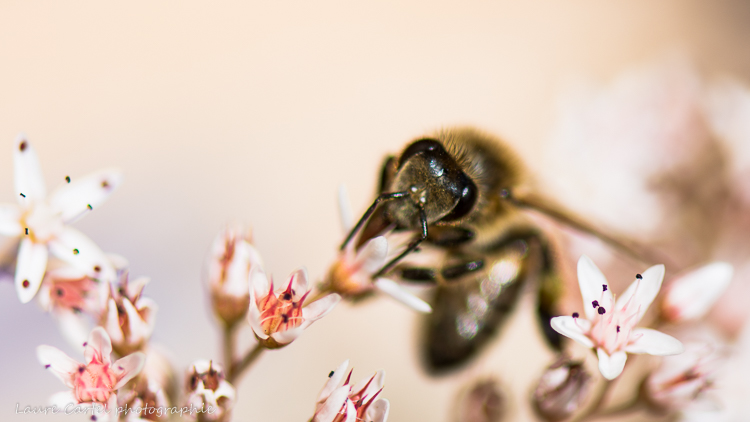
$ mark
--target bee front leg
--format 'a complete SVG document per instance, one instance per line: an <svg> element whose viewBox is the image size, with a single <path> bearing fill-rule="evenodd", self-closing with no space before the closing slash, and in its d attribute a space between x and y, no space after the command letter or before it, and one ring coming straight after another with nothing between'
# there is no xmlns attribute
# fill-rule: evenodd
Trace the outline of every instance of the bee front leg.
<svg viewBox="0 0 750 422"><path fill-rule="evenodd" d="M404 251L384 266L376 273L372 277L373 280L381 276L387 272L400 261L410 253L417 249L420 244L428 237L427 218L423 206L419 206L419 215L421 230L418 236L412 240Z"/></svg>

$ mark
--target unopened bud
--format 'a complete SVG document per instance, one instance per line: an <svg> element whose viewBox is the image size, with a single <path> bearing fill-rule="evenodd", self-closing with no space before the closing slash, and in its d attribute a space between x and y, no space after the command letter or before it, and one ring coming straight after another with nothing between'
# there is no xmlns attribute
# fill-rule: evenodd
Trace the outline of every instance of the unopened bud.
<svg viewBox="0 0 750 422"><path fill-rule="evenodd" d="M504 415L506 406L505 401L497 381L493 379L486 379L474 383L459 397L456 422L497 422L501 421Z"/></svg>
<svg viewBox="0 0 750 422"><path fill-rule="evenodd" d="M235 388L225 380L224 373L220 365L216 364L211 361L199 360L194 363L189 370L186 378L187 404L199 412L195 415L188 415L201 421L228 421L230 412L235 400Z"/></svg>
<svg viewBox="0 0 750 422"><path fill-rule="evenodd" d="M533 394L532 400L534 407L539 415L547 421L559 421L567 418L577 411L587 395L589 384L591 377L585 370L582 362L573 362L566 357L562 356L548 368L541 378Z"/></svg>

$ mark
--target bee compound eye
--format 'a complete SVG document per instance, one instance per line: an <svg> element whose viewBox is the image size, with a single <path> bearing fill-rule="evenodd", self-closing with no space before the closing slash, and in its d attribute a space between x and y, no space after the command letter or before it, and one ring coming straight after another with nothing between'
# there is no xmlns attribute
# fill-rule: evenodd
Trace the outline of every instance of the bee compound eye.
<svg viewBox="0 0 750 422"><path fill-rule="evenodd" d="M471 179L463 173L460 173L457 179L456 187L459 194L459 200L453 209L449 214L442 218L442 221L453 221L462 218L471 212L477 200L477 187Z"/></svg>
<svg viewBox="0 0 750 422"><path fill-rule="evenodd" d="M415 141L411 144L404 150L399 159L398 168L400 169L408 160L416 155L429 151L434 151L438 150L444 153L444 149L440 143L437 140L426 138Z"/></svg>

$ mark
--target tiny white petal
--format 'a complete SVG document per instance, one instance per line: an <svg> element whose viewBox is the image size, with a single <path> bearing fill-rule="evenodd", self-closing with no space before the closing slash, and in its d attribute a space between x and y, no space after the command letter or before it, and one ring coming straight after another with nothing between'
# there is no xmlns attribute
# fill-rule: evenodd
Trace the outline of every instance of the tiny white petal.
<svg viewBox="0 0 750 422"><path fill-rule="evenodd" d="M251 298L250 304L247 317L249 323L255 335L264 340L268 338L268 336L265 332L262 326L261 321L261 314L259 310L255 299ZM252 293L252 287L251 289L251 295Z"/></svg>
<svg viewBox="0 0 750 422"><path fill-rule="evenodd" d="M604 292L603 285L610 286L605 277L600 270L588 256L582 255L577 264L577 271L579 286L582 294L584 313L588 320L592 320L598 316L597 311L592 304L594 300L599 301L601 306L609 306L608 304L612 302L612 294L609 288Z"/></svg>
<svg viewBox="0 0 750 422"><path fill-rule="evenodd" d="M346 418L344 422L356 422L357 417L356 410L355 406L351 400L347 400L346 403Z"/></svg>
<svg viewBox="0 0 750 422"><path fill-rule="evenodd" d="M90 210L97 209L121 183L123 177L121 171L114 169L105 169L83 177L74 179L69 183L63 184L52 193L49 199L49 203L55 212L60 214L62 220L67 223L74 221L87 214Z"/></svg>
<svg viewBox="0 0 750 422"><path fill-rule="evenodd" d="M587 347L593 347L594 345L587 335L591 328L591 324L588 320L580 318L574 318L570 316L562 316L558 317L555 317L550 320L550 324L553 329L559 333L574 340L579 343Z"/></svg>
<svg viewBox="0 0 750 422"><path fill-rule="evenodd" d="M367 422L386 422L388 417L390 405L388 399L380 399L373 403L367 412Z"/></svg>
<svg viewBox="0 0 750 422"><path fill-rule="evenodd" d="M344 405L346 400L348 402L349 386L342 386L335 389L328 397L324 404L316 413L313 419L313 422L332 422Z"/></svg>
<svg viewBox="0 0 750 422"><path fill-rule="evenodd" d="M734 272L731 264L723 262L714 262L691 272L675 280L669 285L663 305L668 317L675 321L695 320L704 316L726 289L730 283Z"/></svg>
<svg viewBox="0 0 750 422"><path fill-rule="evenodd" d="M114 299L110 298L108 301L107 310L107 317L104 325L106 329L110 336L111 340L116 343L120 343L124 341L124 334L119 323L119 311L117 307L116 303Z"/></svg>
<svg viewBox="0 0 750 422"><path fill-rule="evenodd" d="M71 388L74 387L72 375L76 373L81 364L68 356L65 353L54 347L46 345L37 346L37 358L44 366L49 365L48 369L67 386Z"/></svg>
<svg viewBox="0 0 750 422"><path fill-rule="evenodd" d="M102 250L88 237L79 231L66 225L57 237L49 242L50 250L52 254L93 277L106 282L113 282L116 277L115 271L109 260ZM74 249L79 251L74 254Z"/></svg>
<svg viewBox="0 0 750 422"><path fill-rule="evenodd" d="M144 366L146 359L146 355L141 352L135 352L118 360L112 365L112 369L119 379L118 383L113 387L115 391L127 383L131 379L140 373Z"/></svg>
<svg viewBox="0 0 750 422"><path fill-rule="evenodd" d="M343 379L346 370L349 364L349 360L347 359L338 366L333 372L319 394L318 398L318 402L322 402L336 389L338 385Z"/></svg>
<svg viewBox="0 0 750 422"><path fill-rule="evenodd" d="M370 398L376 393L384 386L385 378L385 370L380 370L372 377L372 381L370 383L370 378L363 378L356 384L352 388L352 392L359 392L363 388L369 383L367 388L363 395L364 396Z"/></svg>
<svg viewBox="0 0 750 422"><path fill-rule="evenodd" d="M63 309L54 313L56 322L61 333L67 342L72 346L81 351L83 350L82 344L86 341L91 329L90 324L87 319L83 314L74 312L67 309Z"/></svg>
<svg viewBox="0 0 750 422"><path fill-rule="evenodd" d="M95 358L100 359L100 361L106 364L111 363L111 357L112 347L110 337L102 327L95 327L92 331L84 351L85 363L88 364Z"/></svg>
<svg viewBox="0 0 750 422"><path fill-rule="evenodd" d="M632 332L632 336L637 339L630 344L624 349L629 353L642 353L659 356L664 356L680 354L684 351L684 346L680 341L673 337L655 330L646 328L635 328Z"/></svg>
<svg viewBox="0 0 750 422"><path fill-rule="evenodd" d="M642 280L636 279L621 296L617 299L616 306L618 310L627 305L629 309L639 310L638 315L635 319L635 322L639 321L643 316L657 295L661 287L665 272L665 268L663 264L659 264L648 268L642 275Z"/></svg>
<svg viewBox="0 0 750 422"><path fill-rule="evenodd" d="M306 327L310 325L306 322L297 327L286 330L273 333L271 336L275 341L281 345L288 344L292 342L302 335Z"/></svg>
<svg viewBox="0 0 750 422"><path fill-rule="evenodd" d="M49 404L52 405L57 406L58 409L64 409L70 405L75 405L78 403L76 398L72 390L67 390L69 391L59 392L54 394L50 397Z"/></svg>
<svg viewBox="0 0 750 422"><path fill-rule="evenodd" d="M295 299L305 294L308 290L308 276L306 267L301 267L292 273L293 280L292 281L292 288L295 292ZM287 286L287 284L284 284L284 290Z"/></svg>
<svg viewBox="0 0 750 422"><path fill-rule="evenodd" d="M132 344L136 344L150 337L151 332L149 324L141 318L140 314L133 304L127 299L123 297L122 304L124 309L128 317L130 336L129 340Z"/></svg>
<svg viewBox="0 0 750 422"><path fill-rule="evenodd" d="M249 276L251 302L256 302L264 298L269 294L270 290L270 283L265 273L259 268L251 268Z"/></svg>
<svg viewBox="0 0 750 422"><path fill-rule="evenodd" d="M384 236L378 236L365 244L356 256L353 266L361 269L369 274L373 274L382 267L385 263L388 251L388 242Z"/></svg>
<svg viewBox="0 0 750 422"><path fill-rule="evenodd" d="M43 200L46 196L46 190L43 176L39 162L35 151L30 142L27 141L25 135L21 134L16 139L13 158L14 164L14 183L16 192L19 196L19 201L22 205L30 202ZM25 197L19 195L21 194L25 195Z"/></svg>
<svg viewBox="0 0 750 422"><path fill-rule="evenodd" d="M3 236L13 237L21 235L24 231L24 229L20 224L19 220L21 215L20 210L16 204L0 204L0 235Z"/></svg>
<svg viewBox="0 0 750 422"><path fill-rule="evenodd" d="M623 371L627 358L627 354L622 351L618 351L609 356L603 349L599 348L597 350L597 354L599 361L599 370L605 379L612 380L619 376Z"/></svg>
<svg viewBox="0 0 750 422"><path fill-rule="evenodd" d="M341 300L341 296L335 293L326 296L304 307L302 313L304 320L304 324L310 321L308 325L317 320L323 317L333 310L336 305Z"/></svg>
<svg viewBox="0 0 750 422"><path fill-rule="evenodd" d="M48 254L47 246L43 244L34 243L30 238L23 238L20 243L16 266L15 281L15 285L19 299L23 303L27 303L33 299L40 287L47 266Z"/></svg>
<svg viewBox="0 0 750 422"><path fill-rule="evenodd" d="M412 309L422 313L431 313L432 309L430 305L421 299L406 291L397 283L392 280L383 278L378 278L374 283L375 287L380 291L390 296L394 299Z"/></svg>

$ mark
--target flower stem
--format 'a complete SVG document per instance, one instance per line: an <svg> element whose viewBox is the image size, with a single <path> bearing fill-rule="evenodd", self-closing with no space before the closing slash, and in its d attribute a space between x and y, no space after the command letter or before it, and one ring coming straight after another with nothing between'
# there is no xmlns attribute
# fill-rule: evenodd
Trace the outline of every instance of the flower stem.
<svg viewBox="0 0 750 422"><path fill-rule="evenodd" d="M230 368L227 378L228 382L234 384L239 378L245 370L251 366L254 362L262 353L266 349L262 344L258 343L251 349L246 353L242 360L233 364Z"/></svg>
<svg viewBox="0 0 750 422"><path fill-rule="evenodd" d="M224 329L222 333L223 337L223 361L224 367L231 373L227 375L231 375L232 367L234 360L235 338L235 330L236 324L225 324Z"/></svg>
<svg viewBox="0 0 750 422"><path fill-rule="evenodd" d="M598 390L596 397L592 401L592 405L585 411L580 414L570 422L581 422L592 418L593 417L599 416L598 413L599 409L603 406L608 392L614 381L606 380L603 386Z"/></svg>

